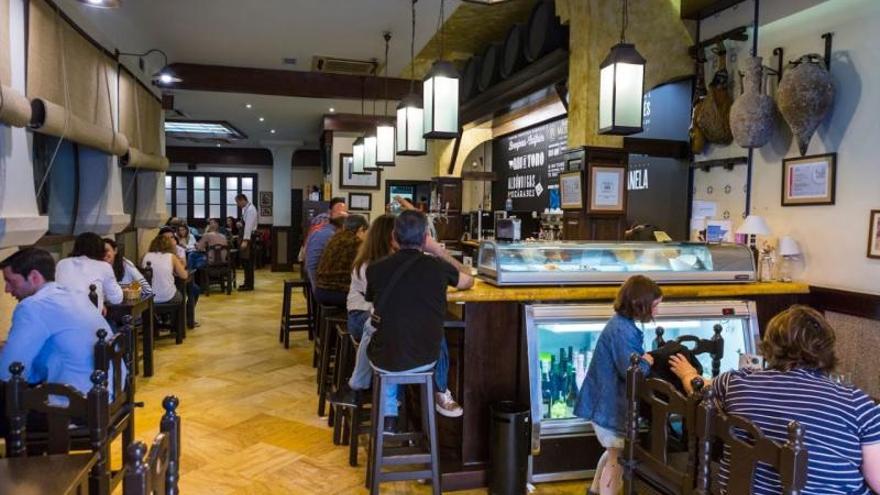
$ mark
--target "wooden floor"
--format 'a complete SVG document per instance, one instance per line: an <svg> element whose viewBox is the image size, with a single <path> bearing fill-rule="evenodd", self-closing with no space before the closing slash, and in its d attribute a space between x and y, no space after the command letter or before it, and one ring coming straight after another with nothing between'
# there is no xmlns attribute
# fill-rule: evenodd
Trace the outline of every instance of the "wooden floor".
<svg viewBox="0 0 880 495"><path fill-rule="evenodd" d="M171 339L160 340L155 354L156 372L154 378L138 378L137 399L146 403L137 413L137 438L148 441L157 433L163 397L168 394L178 395L183 427L181 493L185 495L264 494L330 494L365 493L363 468L350 468L347 462L347 447L334 447L326 420L316 417L315 371L311 366L311 344L302 333L295 334L290 350L285 350L278 340L282 280L292 275L258 271L256 291L228 296L216 293L200 299L196 318L202 325L191 331L183 345L176 346ZM585 483L539 484L536 494L584 494ZM413 482L384 484L382 493L430 493L430 488ZM300 294L294 300L299 310L304 305ZM487 493L483 489L459 493Z"/></svg>

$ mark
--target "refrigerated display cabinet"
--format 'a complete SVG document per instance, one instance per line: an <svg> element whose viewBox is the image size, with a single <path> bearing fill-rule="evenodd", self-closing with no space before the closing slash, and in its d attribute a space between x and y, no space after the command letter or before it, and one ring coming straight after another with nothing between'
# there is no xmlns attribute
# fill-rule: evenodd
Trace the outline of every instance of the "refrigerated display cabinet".
<svg viewBox="0 0 880 495"><path fill-rule="evenodd" d="M534 482L590 477L602 450L589 423L573 414L577 394L589 367L597 341L606 323L613 315L613 307L607 304L559 304L555 305L526 305L525 310L531 415L533 424L530 478ZM754 303L747 301L684 301L661 303L655 321L641 325L644 333L644 349L649 351L655 348L656 328L663 327L663 339L670 341L686 334L709 340L718 333L723 340L723 356L720 363L720 372L739 368L740 356L757 354L758 330ZM710 377L712 370L711 356L705 354L698 356L706 377Z"/></svg>
<svg viewBox="0 0 880 495"><path fill-rule="evenodd" d="M493 240L483 240L480 246L478 272L486 281L498 286L533 285L617 284L638 273L646 274L659 283L742 283L756 281L753 252L746 246L733 244L673 243L645 242L556 242L534 241L504 243Z"/></svg>

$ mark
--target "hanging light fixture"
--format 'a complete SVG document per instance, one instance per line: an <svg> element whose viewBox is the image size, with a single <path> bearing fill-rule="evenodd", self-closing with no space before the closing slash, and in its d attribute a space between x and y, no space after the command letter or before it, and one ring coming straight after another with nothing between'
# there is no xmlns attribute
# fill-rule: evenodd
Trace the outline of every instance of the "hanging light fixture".
<svg viewBox="0 0 880 495"><path fill-rule="evenodd" d="M397 154L403 156L421 156L426 154L426 142L423 136L424 130L424 114L421 96L414 93L414 46L416 19L415 5L418 0L412 0L412 17L410 93L403 98L397 107Z"/></svg>
<svg viewBox="0 0 880 495"><path fill-rule="evenodd" d="M643 132L643 104L645 60L631 43L626 43L625 35L628 19L628 1L623 0L622 19L620 42L612 47L609 54L600 66L599 111L599 134L620 135L628 135Z"/></svg>
<svg viewBox="0 0 880 495"><path fill-rule="evenodd" d="M381 167L377 165L377 138L376 127L371 126L364 135L364 170L367 172L375 172L381 170ZM372 101L372 106L371 119L374 123L377 119L376 108L376 99L374 91ZM375 81L378 65L378 61L374 58L373 80ZM374 89L377 84L373 84Z"/></svg>
<svg viewBox="0 0 880 495"><path fill-rule="evenodd" d="M459 108L459 76L457 71L451 63L443 60L444 42L443 24L445 0L440 1L440 16L438 29L440 33L440 57L432 67L423 83L424 107L424 138L429 139L455 139L459 134L458 112Z"/></svg>
<svg viewBox="0 0 880 495"><path fill-rule="evenodd" d="M388 74L389 52L389 44L391 37L391 32L386 32L382 34L385 41L385 62L384 85L384 104L383 119L377 123L376 130L376 165L379 167L391 167L395 166L395 126L387 120L388 100Z"/></svg>
<svg viewBox="0 0 880 495"><path fill-rule="evenodd" d="M365 170L365 141L363 137L359 137L353 142L352 161L352 174L363 175L370 173ZM362 106L362 118L365 114L365 108L364 81L362 78L362 96L361 100Z"/></svg>

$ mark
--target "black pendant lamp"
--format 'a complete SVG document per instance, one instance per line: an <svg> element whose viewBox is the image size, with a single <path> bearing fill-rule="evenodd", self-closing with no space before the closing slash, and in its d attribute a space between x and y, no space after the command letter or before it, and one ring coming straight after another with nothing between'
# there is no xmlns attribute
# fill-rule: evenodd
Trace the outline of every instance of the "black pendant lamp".
<svg viewBox="0 0 880 495"><path fill-rule="evenodd" d="M600 66L599 111L599 134L616 135L628 135L643 132L643 117L645 60L636 49L634 45L625 41L625 32L628 20L628 7L627 0L623 0L621 37L620 42L612 47L609 54Z"/></svg>
<svg viewBox="0 0 880 495"><path fill-rule="evenodd" d="M424 138L429 139L453 139L459 136L459 76L457 71L451 63L443 60L444 37L443 28L445 0L441 0L439 27L440 37L440 57L434 64L423 82L424 124Z"/></svg>
<svg viewBox="0 0 880 495"><path fill-rule="evenodd" d="M415 5L418 0L412 0L412 24L411 47L411 62L410 93L401 100L396 109L397 115L396 125L397 129L397 154L403 156L422 156L426 154L426 142L423 136L424 132L424 111L422 105L422 97L413 91L414 81L414 44L416 20Z"/></svg>
<svg viewBox="0 0 880 495"><path fill-rule="evenodd" d="M379 167L391 167L395 166L395 126L387 120L388 100L388 75L389 53L389 44L391 37L390 31L382 34L385 41L385 62L384 85L384 103L383 120L379 121L376 126L376 165Z"/></svg>
<svg viewBox="0 0 880 495"><path fill-rule="evenodd" d="M363 175L369 174L371 172L365 171L365 142L364 137L361 136L356 139L353 144L352 159L352 174ZM364 82L362 78L362 117L365 117L365 107Z"/></svg>

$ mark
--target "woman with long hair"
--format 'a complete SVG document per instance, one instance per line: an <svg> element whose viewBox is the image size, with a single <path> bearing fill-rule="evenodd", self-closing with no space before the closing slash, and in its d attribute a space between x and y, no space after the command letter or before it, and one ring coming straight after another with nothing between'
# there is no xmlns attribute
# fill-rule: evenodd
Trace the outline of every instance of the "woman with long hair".
<svg viewBox="0 0 880 495"><path fill-rule="evenodd" d="M156 303L175 302L182 302L182 296L176 289L174 275L184 279L189 276L183 261L176 254L176 244L169 236L159 234L150 244L149 251L142 260L142 267L146 268L148 264L152 271L152 286Z"/></svg>
<svg viewBox="0 0 880 495"><path fill-rule="evenodd" d="M77 236L70 256L58 262L56 269L56 281L59 285L79 293L88 298L90 291L90 286L94 285L98 299L98 308L103 310L105 301L111 304L121 303L123 299L123 293L121 287L117 281L112 268L105 260L104 240L97 234L88 231Z"/></svg>
<svg viewBox="0 0 880 495"><path fill-rule="evenodd" d="M140 285L141 298L152 294L152 288L149 283L137 268L135 264L123 256L118 251L118 246L117 242L111 239L104 239L105 251L105 261L113 267L114 274L118 283L126 286L136 282Z"/></svg>

